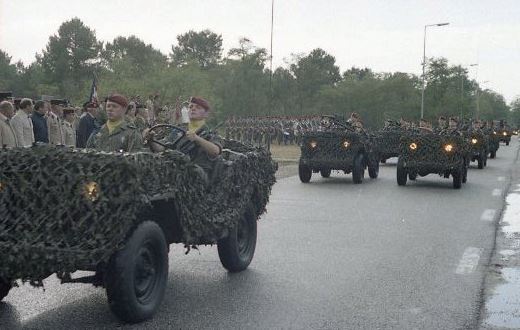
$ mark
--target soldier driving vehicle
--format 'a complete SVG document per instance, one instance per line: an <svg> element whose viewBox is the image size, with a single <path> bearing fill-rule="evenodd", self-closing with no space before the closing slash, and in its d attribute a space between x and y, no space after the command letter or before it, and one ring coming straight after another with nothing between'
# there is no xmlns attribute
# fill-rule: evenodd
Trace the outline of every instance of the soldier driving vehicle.
<svg viewBox="0 0 520 330"><path fill-rule="evenodd" d="M320 173L322 177L327 178L330 176L332 170L342 171L347 174L352 172L353 182L357 184L361 183L364 177L365 169L367 169L371 178L377 178L379 171L379 156L376 151L373 143L363 130L360 122L354 126L347 122L339 120L336 116L323 116L322 121L325 127L321 132L308 132L303 135L301 146L301 156L299 162L299 177L302 183L308 183L312 177L312 173Z"/></svg>
<svg viewBox="0 0 520 330"><path fill-rule="evenodd" d="M40 287L48 276L55 273L62 283L89 283L106 288L109 308L121 320L132 323L139 322L152 317L160 305L167 288L169 243L182 243L188 250L196 245L216 244L222 265L230 272L240 272L248 267L255 252L257 233L257 220L265 210L275 178L276 165L268 152L261 148L254 148L235 141L222 140L221 147L197 136L196 126L189 132L172 125L156 125L148 131L149 144L163 146L154 153L142 150L141 135L123 121L127 102L123 95L112 95L107 102L108 122L97 135L91 137L88 151L39 144L30 148L5 149L0 151L0 244L0 300L5 297L18 279ZM213 173L211 184L208 184L202 162L197 158L198 152L183 152L198 147L211 162ZM165 129L175 133L176 138L165 143L154 139L155 133ZM78 270L92 271L94 275L73 278L71 274ZM37 170L27 170L27 164L37 164ZM192 99L192 103L204 107L199 100ZM198 107L194 112L203 112Z"/></svg>
<svg viewBox="0 0 520 330"><path fill-rule="evenodd" d="M462 185L467 180L468 154L466 143L457 128L457 120L454 118L450 118L450 127L439 134L431 133L415 133L411 132L403 136L401 143L401 153L398 160L397 169L397 181L398 185L402 186L406 185L408 179L415 180L417 176L425 176L432 173L436 173L445 178L453 177L453 188L460 189Z"/></svg>

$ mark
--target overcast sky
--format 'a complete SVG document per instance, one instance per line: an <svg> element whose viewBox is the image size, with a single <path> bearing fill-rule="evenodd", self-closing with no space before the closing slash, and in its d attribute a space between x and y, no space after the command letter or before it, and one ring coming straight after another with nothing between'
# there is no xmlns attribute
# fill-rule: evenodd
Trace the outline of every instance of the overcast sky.
<svg viewBox="0 0 520 330"><path fill-rule="evenodd" d="M383 0L379 1L321 0L275 0L273 53L275 66L284 65L284 59L290 60L291 54L307 53L314 48L320 47L334 55L342 71L354 66L371 68L375 71L420 73L423 48L423 33L425 24L449 22L448 26L427 28L426 57L446 56L452 65L479 63L478 67L471 68L470 77L481 82L490 81L483 86L503 94L509 102L520 93L520 0ZM99 40L111 41L118 36L135 35L167 54L176 40L176 36L189 30L209 29L223 36L225 50L237 46L239 37L248 37L256 46L270 48L271 0L88 0L0 0L0 48L9 53L15 61L20 59L26 64L32 62L35 54L44 48L50 35L55 34L61 23L78 16L86 25L95 30Z"/></svg>

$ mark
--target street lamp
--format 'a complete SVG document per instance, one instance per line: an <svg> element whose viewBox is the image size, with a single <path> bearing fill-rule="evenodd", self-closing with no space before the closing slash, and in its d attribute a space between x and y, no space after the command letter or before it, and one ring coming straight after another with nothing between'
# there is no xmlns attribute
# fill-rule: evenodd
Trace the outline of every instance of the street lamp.
<svg viewBox="0 0 520 330"><path fill-rule="evenodd" d="M423 119L424 115L424 102L425 82L425 65L426 59L425 55L426 43L426 31L428 27L432 27L439 26L437 27L449 25L451 23L439 23L437 24L433 24L425 25L424 30L423 52L422 75L422 87L421 108L421 119Z"/></svg>
<svg viewBox="0 0 520 330"><path fill-rule="evenodd" d="M460 77L461 81L461 101L460 116L460 120L464 119L463 118L463 106L464 100L463 102L464 84L463 73L462 68L463 70L463 65L461 65ZM478 62L473 64L466 65L469 67L471 67L478 66Z"/></svg>
<svg viewBox="0 0 520 330"><path fill-rule="evenodd" d="M480 83L477 82L476 97L476 113L477 111L476 115L476 119L479 120L480 114L479 101L480 95L479 91L480 85L483 85L489 82L490 81L484 81Z"/></svg>

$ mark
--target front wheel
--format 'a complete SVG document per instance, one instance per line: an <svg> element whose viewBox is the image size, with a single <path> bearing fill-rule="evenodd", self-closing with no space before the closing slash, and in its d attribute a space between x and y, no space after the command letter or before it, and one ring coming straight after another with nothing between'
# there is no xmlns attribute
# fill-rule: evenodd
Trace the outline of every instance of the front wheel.
<svg viewBox="0 0 520 330"><path fill-rule="evenodd" d="M494 151L491 151L490 156L491 159L494 159L496 156L496 150L492 150Z"/></svg>
<svg viewBox="0 0 520 330"><path fill-rule="evenodd" d="M453 188L455 189L459 189L462 187L463 175L463 170L461 169L458 170L452 173L453 181Z"/></svg>
<svg viewBox="0 0 520 330"><path fill-rule="evenodd" d="M145 221L138 226L126 242L124 248L113 255L110 261L106 274L105 282L108 300L111 310L117 317L126 322L135 323L143 321L153 316L163 299L167 284L168 270L168 247L162 230L157 223L150 221Z"/></svg>
<svg viewBox="0 0 520 330"><path fill-rule="evenodd" d="M483 169L484 167L484 160L482 154L480 154L477 160L478 164L478 169Z"/></svg>
<svg viewBox="0 0 520 330"><path fill-rule="evenodd" d="M219 257L222 264L228 271L233 273L242 271L246 269L252 261L256 247L257 235L257 220L255 216L253 207L249 206L244 214L239 220L237 224L226 238L219 240L217 243Z"/></svg>
<svg viewBox="0 0 520 330"><path fill-rule="evenodd" d="M509 143L511 142L507 141L506 142L506 146L509 146Z"/></svg>
<svg viewBox="0 0 520 330"><path fill-rule="evenodd" d="M299 177L302 183L308 183L310 180L312 176L312 172L311 168L305 165L300 164L299 167Z"/></svg>
<svg viewBox="0 0 520 330"><path fill-rule="evenodd" d="M329 178L331 174L331 169L323 169L319 171L321 172L320 173L323 178Z"/></svg>
<svg viewBox="0 0 520 330"><path fill-rule="evenodd" d="M406 185L408 173L407 172L403 165L401 160L399 160L397 166L397 182L399 186L404 186Z"/></svg>
<svg viewBox="0 0 520 330"><path fill-rule="evenodd" d="M359 154L355 157L354 161L352 173L353 179L354 184L358 184L362 183L364 176L365 166L364 168L363 155Z"/></svg>
<svg viewBox="0 0 520 330"><path fill-rule="evenodd" d="M12 287L12 283L2 278L0 278L0 301L1 301L7 296L9 292Z"/></svg>
<svg viewBox="0 0 520 330"><path fill-rule="evenodd" d="M377 161L371 161L373 162L369 162L368 170L369 174L369 176L371 179L375 179L378 177L379 169L379 162Z"/></svg>

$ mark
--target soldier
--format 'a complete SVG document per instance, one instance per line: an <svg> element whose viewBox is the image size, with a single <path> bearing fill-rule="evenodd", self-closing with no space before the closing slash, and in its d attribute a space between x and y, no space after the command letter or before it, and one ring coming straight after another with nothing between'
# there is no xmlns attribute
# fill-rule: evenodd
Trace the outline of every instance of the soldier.
<svg viewBox="0 0 520 330"><path fill-rule="evenodd" d="M126 97L120 94L113 94L107 98L106 106L107 118L107 122L103 125L98 133L91 135L87 143L87 148L93 148L101 151L112 152L130 152L140 150L143 146L142 136L136 127L126 122L124 116L128 105L128 101Z"/></svg>
<svg viewBox="0 0 520 330"><path fill-rule="evenodd" d="M222 151L222 145L220 137L209 130L206 124L206 120L211 110L210 104L204 99L200 97L191 97L189 102L190 116L189 130L186 132L185 139L194 143L195 147L187 152L193 162L201 167L204 173L200 173L208 183L212 175L215 161ZM150 148L155 152L160 152L166 149L157 143L150 143ZM143 134L146 140L151 141L148 129ZM178 143L181 148L186 144Z"/></svg>
<svg viewBox="0 0 520 330"><path fill-rule="evenodd" d="M350 117L347 121L348 122L352 125L357 133L361 133L364 132L364 129L362 121L359 114L355 112L353 112Z"/></svg>
<svg viewBox="0 0 520 330"><path fill-rule="evenodd" d="M429 122L423 119L420 119L419 124L419 129L420 133L425 134L433 133L432 132L431 126Z"/></svg>
<svg viewBox="0 0 520 330"><path fill-rule="evenodd" d="M64 145L64 136L62 122L62 115L63 110L62 105L65 103L64 100L54 99L51 102L51 110L47 114L47 119L49 138L49 143L53 145Z"/></svg>
<svg viewBox="0 0 520 330"><path fill-rule="evenodd" d="M74 125L75 117L75 109L70 107L66 107L68 108L63 109L64 120L62 122L63 128L62 128L64 136L64 145L72 147L76 147L76 130Z"/></svg>
<svg viewBox="0 0 520 330"><path fill-rule="evenodd" d="M19 144L24 147L28 147L32 146L35 141L34 136L33 125L30 116L33 110L33 103L31 99L25 98L20 101L19 109L16 113L11 120L11 124L15 132Z"/></svg>
<svg viewBox="0 0 520 330"><path fill-rule="evenodd" d="M444 116L440 116L438 119L438 125L436 129L435 130L436 133L440 133L441 131L446 129L447 127L447 122L445 117Z"/></svg>
<svg viewBox="0 0 520 330"><path fill-rule="evenodd" d="M458 119L455 117L450 117L449 120L448 128L445 128L447 129L441 131L440 134L449 135L457 135L461 136L462 134L459 130L458 126L459 124Z"/></svg>

